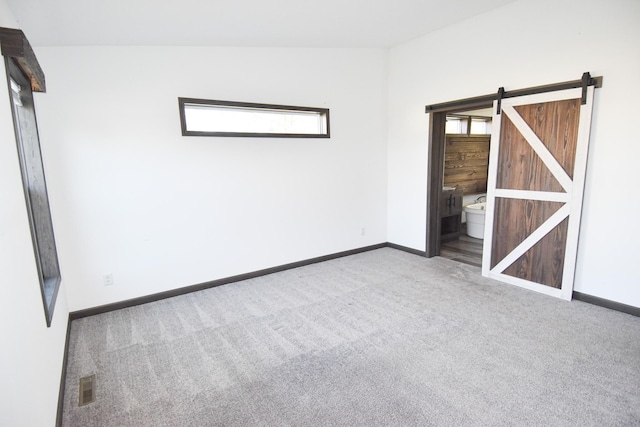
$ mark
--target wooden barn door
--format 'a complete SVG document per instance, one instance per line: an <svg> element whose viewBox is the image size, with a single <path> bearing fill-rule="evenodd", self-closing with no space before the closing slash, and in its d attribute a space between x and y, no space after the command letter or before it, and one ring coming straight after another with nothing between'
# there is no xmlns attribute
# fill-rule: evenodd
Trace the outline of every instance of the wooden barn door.
<svg viewBox="0 0 640 427"><path fill-rule="evenodd" d="M485 235L483 253L483 275L515 285L565 299L571 300L577 251L594 88L589 86L583 98L583 89L572 89L503 99L494 103L493 133L490 154Z"/></svg>

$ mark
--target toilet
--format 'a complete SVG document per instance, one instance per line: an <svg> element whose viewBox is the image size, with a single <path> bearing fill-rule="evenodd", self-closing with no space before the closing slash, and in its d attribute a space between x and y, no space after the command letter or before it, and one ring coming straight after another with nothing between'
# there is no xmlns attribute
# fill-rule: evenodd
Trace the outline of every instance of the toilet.
<svg viewBox="0 0 640 427"><path fill-rule="evenodd" d="M485 216L486 208L486 202L481 202L468 205L464 207L464 211L466 215L467 233L468 236L479 239L483 239L484 235Z"/></svg>

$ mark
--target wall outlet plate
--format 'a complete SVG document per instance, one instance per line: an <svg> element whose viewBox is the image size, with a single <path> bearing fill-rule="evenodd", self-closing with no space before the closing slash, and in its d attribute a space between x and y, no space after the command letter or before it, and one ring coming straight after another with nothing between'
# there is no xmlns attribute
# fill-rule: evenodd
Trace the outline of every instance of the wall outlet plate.
<svg viewBox="0 0 640 427"><path fill-rule="evenodd" d="M113 275L112 273L108 273L103 276L103 280L104 286L112 286L114 283L113 279Z"/></svg>

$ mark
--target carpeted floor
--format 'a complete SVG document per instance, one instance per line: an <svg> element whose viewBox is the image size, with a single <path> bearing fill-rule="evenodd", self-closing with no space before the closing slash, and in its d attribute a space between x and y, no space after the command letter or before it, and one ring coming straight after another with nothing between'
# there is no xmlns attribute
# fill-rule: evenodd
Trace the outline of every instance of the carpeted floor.
<svg viewBox="0 0 640 427"><path fill-rule="evenodd" d="M63 424L69 426L592 426L640 426L640 318L576 301L569 303L482 278L479 268L440 258L428 259L385 248L114 312L72 321ZM96 402L78 407L78 378L96 373Z"/></svg>

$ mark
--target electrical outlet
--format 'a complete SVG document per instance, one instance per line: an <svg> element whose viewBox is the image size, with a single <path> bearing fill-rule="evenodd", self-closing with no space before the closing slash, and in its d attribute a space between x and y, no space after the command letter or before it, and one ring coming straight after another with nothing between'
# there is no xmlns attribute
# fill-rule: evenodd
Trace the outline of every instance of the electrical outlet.
<svg viewBox="0 0 640 427"><path fill-rule="evenodd" d="M112 273L108 273L103 276L103 280L104 286L111 286L114 284L113 275Z"/></svg>
<svg viewBox="0 0 640 427"><path fill-rule="evenodd" d="M367 228L363 227L361 229L361 236L365 236L366 234L366 229Z"/></svg>

